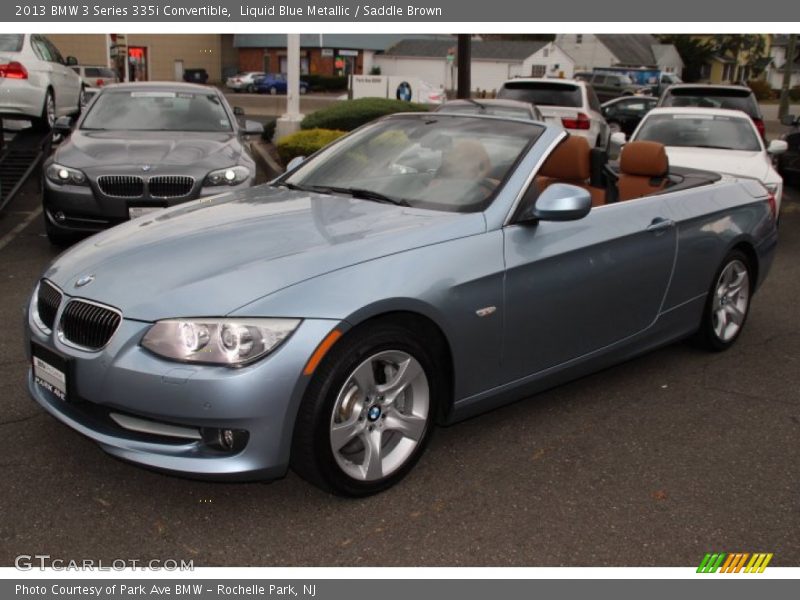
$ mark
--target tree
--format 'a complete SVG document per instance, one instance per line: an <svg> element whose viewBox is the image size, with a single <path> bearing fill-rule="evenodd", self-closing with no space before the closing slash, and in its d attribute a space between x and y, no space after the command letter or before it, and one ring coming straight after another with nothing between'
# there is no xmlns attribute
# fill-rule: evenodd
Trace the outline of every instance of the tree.
<svg viewBox="0 0 800 600"><path fill-rule="evenodd" d="M687 82L694 82L699 80L703 75L703 67L709 63L716 52L716 46L714 42L687 35L674 34L676 35L663 35L658 37L662 43L673 44L681 57L684 64L682 75L682 79Z"/></svg>
<svg viewBox="0 0 800 600"><path fill-rule="evenodd" d="M738 64L743 64L752 67L764 54L766 47L764 36L757 34L738 34L734 35L726 34L714 36L715 52L720 55L727 56L736 60Z"/></svg>

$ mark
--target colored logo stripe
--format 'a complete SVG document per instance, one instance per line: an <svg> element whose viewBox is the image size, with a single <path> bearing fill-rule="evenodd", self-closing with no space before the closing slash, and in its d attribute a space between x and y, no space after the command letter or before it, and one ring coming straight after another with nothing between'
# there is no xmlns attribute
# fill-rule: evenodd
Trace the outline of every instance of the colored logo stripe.
<svg viewBox="0 0 800 600"><path fill-rule="evenodd" d="M763 573L769 563L772 559L774 553L756 553L752 554L748 553L706 553L696 572L701 573L714 573L718 571L721 573L738 573L743 571L745 573Z"/></svg>

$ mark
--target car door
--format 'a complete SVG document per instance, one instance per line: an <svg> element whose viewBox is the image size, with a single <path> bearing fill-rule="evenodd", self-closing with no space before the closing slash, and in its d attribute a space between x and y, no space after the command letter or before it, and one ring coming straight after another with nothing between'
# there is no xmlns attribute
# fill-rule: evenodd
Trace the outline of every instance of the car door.
<svg viewBox="0 0 800 600"><path fill-rule="evenodd" d="M558 367L641 333L655 322L668 288L676 251L676 229L670 220L663 196L657 195L593 208L584 219L564 222L541 221L537 224L512 224L504 228L505 290L504 379L511 381Z"/></svg>

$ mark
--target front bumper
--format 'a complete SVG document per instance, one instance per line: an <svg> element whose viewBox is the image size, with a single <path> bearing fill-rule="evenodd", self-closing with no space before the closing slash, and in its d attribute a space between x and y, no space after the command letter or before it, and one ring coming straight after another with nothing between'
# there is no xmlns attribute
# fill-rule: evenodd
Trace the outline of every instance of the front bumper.
<svg viewBox="0 0 800 600"><path fill-rule="evenodd" d="M165 208L188 202L199 198L236 191L250 187L254 184L255 177L253 173L243 183L234 186L201 187L198 183L189 195L169 198L152 198L148 197L126 198L110 197L102 194L93 181L86 185L81 186L68 184L62 185L52 183L47 177L43 177L43 209L50 226L65 232L84 233L98 232L129 220L129 207L156 207Z"/></svg>
<svg viewBox="0 0 800 600"><path fill-rule="evenodd" d="M338 322L327 320L305 320L283 345L272 354L254 364L238 369L224 367L184 364L164 360L141 347L139 342L151 324L124 319L108 345L100 352L87 352L67 346L54 334L46 335L33 321L28 311L26 347L29 359L33 342L68 360L69 399L65 402L37 384L29 369L28 386L32 398L57 419L98 443L105 451L115 456L150 468L201 478L236 480L273 479L284 475L288 467L294 420L308 380L302 373L304 365L319 343ZM201 430L229 429L247 432L243 446L227 451L203 441L145 434L124 428L108 417L111 412L159 423Z"/></svg>

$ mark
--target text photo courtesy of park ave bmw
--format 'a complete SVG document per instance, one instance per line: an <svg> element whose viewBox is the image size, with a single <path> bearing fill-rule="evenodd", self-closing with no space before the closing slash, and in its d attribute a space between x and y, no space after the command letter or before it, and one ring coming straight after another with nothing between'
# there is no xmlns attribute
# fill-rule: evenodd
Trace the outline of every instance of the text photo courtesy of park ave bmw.
<svg viewBox="0 0 800 600"><path fill-rule="evenodd" d="M235 597L367 598L380 583L385 600L417 594L474 597L533 594L537 579L557 593L672 597L709 580L735 598L758 585L776 596L800 574L800 324L800 29L774 0L746 24L747 6L734 2L721 25L710 5L645 6L631 2L527 7L510 2L314 3L175 2L152 5L100 0L0 6L0 331L0 598Z"/></svg>

